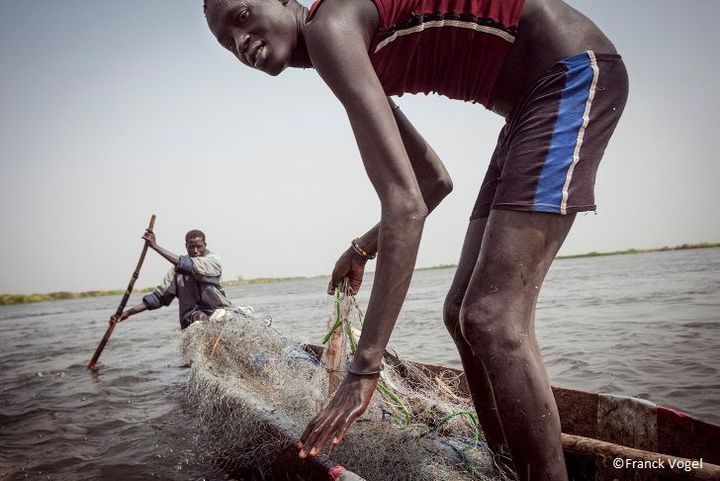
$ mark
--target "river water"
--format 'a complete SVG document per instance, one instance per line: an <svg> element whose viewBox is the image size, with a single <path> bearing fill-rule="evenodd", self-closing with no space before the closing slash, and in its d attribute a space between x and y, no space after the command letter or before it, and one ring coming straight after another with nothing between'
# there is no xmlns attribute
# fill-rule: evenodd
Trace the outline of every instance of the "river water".
<svg viewBox="0 0 720 481"><path fill-rule="evenodd" d="M0 307L0 480L31 479L84 480L109 479L224 479L224 474L204 465L194 452L188 417L183 408L183 384L187 374L177 353L178 322L176 306L138 315L117 327L95 374L85 367L105 329L107 320L118 304L120 297L107 297ZM554 385L591 391L637 396L682 410L709 421L720 423L720 248L557 260L551 269L537 307L537 335ZM454 269L418 270L390 344L402 357L460 367L458 356L442 322L442 306ZM320 343L331 301L324 293L327 279L312 279L233 287L226 292L233 301L273 316L275 327L294 339ZM365 305L373 276L368 275L359 298Z"/></svg>

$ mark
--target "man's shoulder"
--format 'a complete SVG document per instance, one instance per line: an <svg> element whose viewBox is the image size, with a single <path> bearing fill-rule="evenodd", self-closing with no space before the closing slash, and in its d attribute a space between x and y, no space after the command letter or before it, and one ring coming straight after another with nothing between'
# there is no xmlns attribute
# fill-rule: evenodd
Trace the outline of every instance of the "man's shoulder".
<svg viewBox="0 0 720 481"><path fill-rule="evenodd" d="M213 252L207 251L203 256L198 259L200 259L204 262L218 266L221 266L222 262L221 257L220 255Z"/></svg>
<svg viewBox="0 0 720 481"><path fill-rule="evenodd" d="M221 259L221 256L219 254L209 251L207 251L203 257L210 259L214 259L219 260Z"/></svg>
<svg viewBox="0 0 720 481"><path fill-rule="evenodd" d="M346 38L349 30L360 32L370 31L370 37L374 34L377 28L379 20L378 11L373 1L353 2L334 0L324 0L315 3L312 13L311 20L305 33L313 48L332 48L336 44L327 41L339 38Z"/></svg>

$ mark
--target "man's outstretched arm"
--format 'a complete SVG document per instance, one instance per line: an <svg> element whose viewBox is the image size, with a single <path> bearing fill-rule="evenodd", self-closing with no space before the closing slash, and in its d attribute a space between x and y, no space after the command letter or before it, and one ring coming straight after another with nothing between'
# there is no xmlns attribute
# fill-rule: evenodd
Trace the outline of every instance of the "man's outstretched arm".
<svg viewBox="0 0 720 481"><path fill-rule="evenodd" d="M437 154L399 108L392 99L388 97L389 102L414 173L416 177L424 200L429 212L432 212L453 189L452 181L445 167ZM342 280L347 279L351 292L357 293L361 284L365 265L368 259L358 254L351 246L341 256L335 264L328 287L328 294L332 294ZM357 239L361 249L372 256L377 253L378 234L380 225L379 223Z"/></svg>
<svg viewBox="0 0 720 481"><path fill-rule="evenodd" d="M124 321L131 316L147 310L154 310L170 304L175 297L175 287L174 282L175 274L173 268L166 275L162 284L156 287L153 292L144 296L142 302L124 311L121 315L112 317L109 323L114 324Z"/></svg>
<svg viewBox="0 0 720 481"><path fill-rule="evenodd" d="M148 309L148 306L143 302L142 302L124 311L119 315L113 315L110 320L110 324L116 324L123 321L132 316Z"/></svg>
<svg viewBox="0 0 720 481"><path fill-rule="evenodd" d="M145 233L143 237L151 248L157 252L175 266L176 266L179 272L191 275L199 281L215 283L219 284L219 278L222 273L222 268L220 258L216 255L203 255L196 257L192 257L185 255L179 256L157 244L155 235L149 228Z"/></svg>
<svg viewBox="0 0 720 481"><path fill-rule="evenodd" d="M153 231L148 228L142 238L147 242L149 247L151 248L174 265L177 265L180 259L179 256L162 247L157 244L155 235Z"/></svg>
<svg viewBox="0 0 720 481"><path fill-rule="evenodd" d="M368 407L377 383L383 355L410 284L423 227L428 210L392 111L367 53L371 28L362 31L363 21L346 17L357 14L353 10L373 7L362 2L330 2L320 16L315 17L305 36L313 64L323 79L344 106L354 133L366 171L380 200L381 216L377 242L380 255L373 287L356 353L344 379L328 404L308 425L299 442L301 457L318 455L330 440L334 445L341 442L347 429Z"/></svg>

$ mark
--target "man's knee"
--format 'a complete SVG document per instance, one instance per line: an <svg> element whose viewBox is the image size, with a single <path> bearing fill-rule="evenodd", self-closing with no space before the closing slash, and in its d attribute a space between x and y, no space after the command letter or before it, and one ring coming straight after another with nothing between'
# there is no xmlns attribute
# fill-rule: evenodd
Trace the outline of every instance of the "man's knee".
<svg viewBox="0 0 720 481"><path fill-rule="evenodd" d="M445 326L453 339L457 342L462 336L460 321L460 316L462 301L462 294L452 291L450 291L446 297L443 308L443 318Z"/></svg>
<svg viewBox="0 0 720 481"><path fill-rule="evenodd" d="M513 352L520 348L529 336L526 325L523 321L511 313L515 310L509 307L510 301L504 296L489 294L473 300L465 300L462 305L459 316L459 323L463 337L470 345L474 353L482 359L493 359L500 355Z"/></svg>

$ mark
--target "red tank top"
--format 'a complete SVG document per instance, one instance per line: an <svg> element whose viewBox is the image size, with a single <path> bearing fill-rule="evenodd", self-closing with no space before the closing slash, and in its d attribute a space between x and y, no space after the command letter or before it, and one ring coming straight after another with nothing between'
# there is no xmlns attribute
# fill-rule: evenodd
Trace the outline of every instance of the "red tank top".
<svg viewBox="0 0 720 481"><path fill-rule="evenodd" d="M436 93L455 99L480 103L488 108L492 106L492 95L495 83L514 40L524 0L373 0L380 15L378 30L373 38L368 52L373 66L387 95L401 95L405 93ZM322 0L317 0L310 9L309 20L314 15Z"/></svg>

